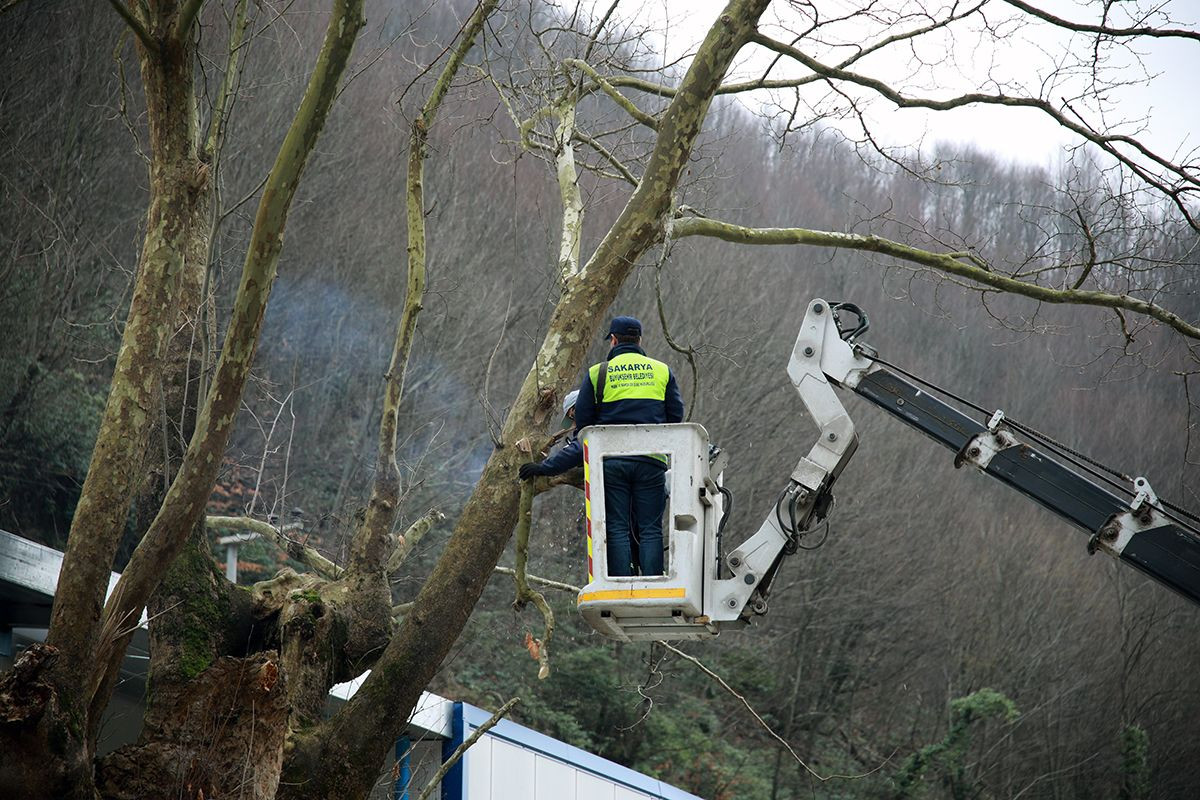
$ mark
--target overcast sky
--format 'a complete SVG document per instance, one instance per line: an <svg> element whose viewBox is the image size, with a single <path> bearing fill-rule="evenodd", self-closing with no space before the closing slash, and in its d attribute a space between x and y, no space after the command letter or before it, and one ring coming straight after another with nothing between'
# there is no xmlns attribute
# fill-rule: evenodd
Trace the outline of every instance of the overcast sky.
<svg viewBox="0 0 1200 800"><path fill-rule="evenodd" d="M871 116L874 134L898 146L923 142L927 148L940 141L974 145L1003 157L1039 164L1056 161L1071 136L1036 111L991 107L933 113L915 109L899 110L886 101L875 100ZM1190 41L1157 39L1138 43L1146 71L1157 75L1147 86L1123 87L1108 94L1113 105L1108 120L1147 118L1145 131L1123 128L1168 157L1177 158L1200 145L1200 102L1195 101L1200 70L1200 45ZM1055 57L1068 47L1091 49L1087 38L1066 36L1040 25L1010 32L998 46L983 38L960 36L954 42L949 69L944 43L923 45L919 54L939 65L913 79L924 82L922 95L943 96L976 88L981 75L989 74L1017 82L1040 83ZM666 31L663 45L667 61L694 50L723 7L725 0L653 0L621 4L619 13ZM763 19L763 30L775 38L786 38L786 32L798 29L796 9L785 0L776 0ZM872 57L857 67L863 73L889 81L909 73L908 52L889 57ZM745 49L734 70L739 77L758 77L773 55L753 46ZM1040 0L1040 6L1070 20L1094 22L1093 12L1070 0ZM1167 4L1176 18L1194 28L1200 20L1200 0L1176 0ZM831 36L844 43L875 39L866 24L850 23L831 29ZM845 14L860 5L852 0L815 0L825 17ZM850 51L819 50L806 40L805 51L829 63ZM1142 74L1129 57L1118 55L1122 78ZM772 78L804 74L803 67L780 64L771 73ZM1012 10L998 1L988 7L992 20L999 20ZM1069 95L1080 83L1064 82L1052 95ZM1090 123L1100 121L1095 108L1086 110ZM593 0L594 8L602 12L609 0ZM766 98L746 98L747 105L758 106Z"/></svg>

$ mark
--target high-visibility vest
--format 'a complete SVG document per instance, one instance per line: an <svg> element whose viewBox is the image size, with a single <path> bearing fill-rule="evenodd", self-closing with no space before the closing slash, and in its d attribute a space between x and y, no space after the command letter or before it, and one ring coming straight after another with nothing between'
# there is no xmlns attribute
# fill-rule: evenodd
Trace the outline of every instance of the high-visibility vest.
<svg viewBox="0 0 1200 800"><path fill-rule="evenodd" d="M609 361L602 397L596 396L597 403L608 405L627 400L664 400L670 372L666 364L636 352L628 352L619 355ZM591 366L589 373L594 395L597 391L600 364Z"/></svg>

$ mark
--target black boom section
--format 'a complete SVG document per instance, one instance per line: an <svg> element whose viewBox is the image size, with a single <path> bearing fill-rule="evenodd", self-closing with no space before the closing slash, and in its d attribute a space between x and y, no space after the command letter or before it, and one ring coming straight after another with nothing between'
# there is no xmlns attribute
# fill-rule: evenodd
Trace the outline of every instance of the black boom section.
<svg viewBox="0 0 1200 800"><path fill-rule="evenodd" d="M1000 451L990 461L985 471L1061 517L1090 533L1097 533L1110 519L1129 510L1129 502L1030 446L1019 444ZM881 369L866 376L855 389L858 394L954 451L959 453L977 434L986 432L986 426L889 371ZM1178 519L1164 525L1139 532L1132 537L1119 556L1121 560L1200 605L1200 532Z"/></svg>
<svg viewBox="0 0 1200 800"><path fill-rule="evenodd" d="M1027 445L1021 444L1001 451L992 458L986 472L1053 512L1094 534L1114 515L1128 510L1128 502ZM878 370L865 377L856 389L858 393L956 452L960 452L976 435L987 431L986 426L887 370Z"/></svg>
<svg viewBox="0 0 1200 800"><path fill-rule="evenodd" d="M1091 533L1097 532L1113 516L1129 510L1129 502L1115 495L1079 474L1024 444L1000 451L991 460L985 472L1016 489L1053 512Z"/></svg>
<svg viewBox="0 0 1200 800"><path fill-rule="evenodd" d="M1122 552L1119 559L1200 605L1200 537L1178 524L1173 523L1139 532L1133 536Z"/></svg>
<svg viewBox="0 0 1200 800"><path fill-rule="evenodd" d="M871 373L861 381L854 391L956 452L977 434L986 431L985 426L903 379L885 370L878 370Z"/></svg>

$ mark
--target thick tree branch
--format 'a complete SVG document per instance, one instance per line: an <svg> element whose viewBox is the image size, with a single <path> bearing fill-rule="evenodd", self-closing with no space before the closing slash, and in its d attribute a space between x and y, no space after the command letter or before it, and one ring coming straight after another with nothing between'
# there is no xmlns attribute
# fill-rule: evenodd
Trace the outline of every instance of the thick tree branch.
<svg viewBox="0 0 1200 800"><path fill-rule="evenodd" d="M927 25L898 32L882 38L867 46L859 46L853 54L839 63L838 67L845 68L873 53L896 43L917 38L977 13L989 0L983 1L964 8L944 18L935 20ZM759 79L723 85L715 93L720 95L733 94L764 89L777 89L796 88L820 81L823 76L814 74L788 79L768 79L765 74ZM674 97L675 88L630 76L611 76L605 79L615 87L633 88L641 91L666 97ZM598 86L594 84L587 87L587 93L594 92Z"/></svg>
<svg viewBox="0 0 1200 800"><path fill-rule="evenodd" d="M396 443L399 411L404 391L404 381L419 314L423 308L426 279L426 243L423 171L428 134L438 110L458 71L498 0L484 0L469 19L458 42L411 127L406 188L407 250L407 291L385 380L374 481L363 521L352 540L349 569L363 573L379 569L386 562L389 537L398 512L401 490L400 472L396 460Z"/></svg>
<svg viewBox="0 0 1200 800"><path fill-rule="evenodd" d="M555 169L563 212L560 241L559 262L559 281L564 284L579 271L583 220L583 199L579 188L573 143L576 134L575 127L576 103L573 91L569 93L560 106L559 121L555 135Z"/></svg>
<svg viewBox="0 0 1200 800"><path fill-rule="evenodd" d="M343 569L311 547L291 539L284 535L282 531L269 523L248 517L216 516L206 516L205 525L211 529L231 529L252 532L272 541L291 558L304 564L321 576L330 580L337 580L343 573Z"/></svg>
<svg viewBox="0 0 1200 800"><path fill-rule="evenodd" d="M752 228L707 218L684 218L673 222L672 235L678 238L689 236L708 236L735 243L769 245L800 245L874 252L917 264L965 279L979 285L1049 303L1088 305L1126 310L1145 315L1165 324L1189 338L1200 339L1200 327L1153 303L1127 295L1116 295L1098 291L1083 291L1075 289L1058 290L1026 282L991 271L971 261L969 253L937 253L916 248L879 237L795 228Z"/></svg>

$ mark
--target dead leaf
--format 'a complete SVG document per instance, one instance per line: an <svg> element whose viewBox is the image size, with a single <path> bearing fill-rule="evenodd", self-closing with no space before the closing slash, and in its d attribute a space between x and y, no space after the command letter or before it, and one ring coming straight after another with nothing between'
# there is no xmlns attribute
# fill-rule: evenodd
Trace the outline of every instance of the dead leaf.
<svg viewBox="0 0 1200 800"><path fill-rule="evenodd" d="M527 631L525 635L524 645L529 652L532 659L535 661L539 660L540 652L540 640L534 639L531 633Z"/></svg>

